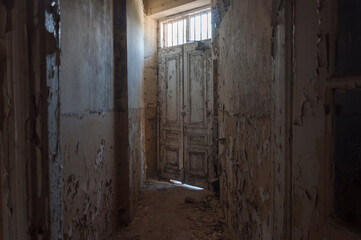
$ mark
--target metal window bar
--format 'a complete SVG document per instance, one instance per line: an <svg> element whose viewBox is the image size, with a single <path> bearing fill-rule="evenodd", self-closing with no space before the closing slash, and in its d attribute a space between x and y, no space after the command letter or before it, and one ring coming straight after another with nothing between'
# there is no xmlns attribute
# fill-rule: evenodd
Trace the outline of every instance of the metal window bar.
<svg viewBox="0 0 361 240"><path fill-rule="evenodd" d="M170 47L184 44L188 42L198 41L205 40L211 38L211 26L211 12L210 7L206 9L202 10L180 16L160 22L161 31L160 36L164 39L161 39L161 47Z"/></svg>

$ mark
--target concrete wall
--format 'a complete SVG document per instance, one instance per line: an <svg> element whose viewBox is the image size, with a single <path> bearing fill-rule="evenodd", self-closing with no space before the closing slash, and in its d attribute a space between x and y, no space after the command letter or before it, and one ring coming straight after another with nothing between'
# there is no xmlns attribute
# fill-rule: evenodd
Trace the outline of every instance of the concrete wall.
<svg viewBox="0 0 361 240"><path fill-rule="evenodd" d="M112 0L98 1L65 0L61 2L62 40L62 47L60 93L61 131L61 145L63 160L63 176L64 238L69 239L83 239L87 238L96 239L108 236L117 226L119 214L117 209L121 208L118 201L117 189L120 184L117 180L118 168L117 164L120 159L115 159L115 121L113 93L114 86L113 73L113 15ZM124 170L126 175L129 170Z"/></svg>

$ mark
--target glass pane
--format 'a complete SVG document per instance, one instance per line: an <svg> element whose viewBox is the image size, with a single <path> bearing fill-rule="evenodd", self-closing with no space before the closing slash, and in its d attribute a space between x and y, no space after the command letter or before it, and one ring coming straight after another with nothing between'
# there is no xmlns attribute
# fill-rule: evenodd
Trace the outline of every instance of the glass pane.
<svg viewBox="0 0 361 240"><path fill-rule="evenodd" d="M190 16L190 34L189 38L191 38L188 40L194 41L195 39L195 19L193 15L191 18Z"/></svg>
<svg viewBox="0 0 361 240"><path fill-rule="evenodd" d="M178 21L178 44L184 44L183 39L183 21Z"/></svg>
<svg viewBox="0 0 361 240"><path fill-rule="evenodd" d="M202 14L202 40L206 39L208 38L207 27L207 13L203 13L205 14Z"/></svg>
<svg viewBox="0 0 361 240"><path fill-rule="evenodd" d="M167 47L173 46L172 45L172 24L167 24Z"/></svg>
<svg viewBox="0 0 361 240"><path fill-rule="evenodd" d="M212 19L211 12L210 10L204 10L202 11L194 12L191 14L185 15L182 17L180 17L176 20L168 19L167 21L161 22L160 29L161 43L161 47L170 47L187 43L187 41L199 41L211 38L212 34L212 27L211 23Z"/></svg>
<svg viewBox="0 0 361 240"><path fill-rule="evenodd" d="M164 24L160 24L160 31L161 43L161 47L164 47L165 43L164 42L165 38L164 40L164 34L163 27L164 29Z"/></svg>
<svg viewBox="0 0 361 240"><path fill-rule="evenodd" d="M174 22L172 23L173 27L173 46L177 45L178 44L177 42L177 38L178 30L177 32L178 27L177 22Z"/></svg>
<svg viewBox="0 0 361 240"><path fill-rule="evenodd" d="M187 41L187 22L184 18L183 23L183 34L184 38L183 42L186 43Z"/></svg>
<svg viewBox="0 0 361 240"><path fill-rule="evenodd" d="M198 13L195 17L195 40L198 41L200 40L201 29L200 27L201 23L201 19L199 14Z"/></svg>
<svg viewBox="0 0 361 240"><path fill-rule="evenodd" d="M211 12L209 12L208 15L208 38L211 38L212 36L212 32L211 17Z"/></svg>

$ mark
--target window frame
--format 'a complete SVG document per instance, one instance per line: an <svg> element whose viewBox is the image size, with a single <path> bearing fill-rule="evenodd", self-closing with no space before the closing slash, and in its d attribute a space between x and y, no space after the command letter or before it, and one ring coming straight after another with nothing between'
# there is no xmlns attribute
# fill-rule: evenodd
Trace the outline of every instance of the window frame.
<svg viewBox="0 0 361 240"><path fill-rule="evenodd" d="M208 40L212 38L212 9L210 5L208 5L201 7L186 11L163 18L158 20L159 36L159 48L167 48L171 47L180 46L188 43L200 41L204 41ZM206 12L206 13L210 13L210 20L211 21L207 28L207 38L198 40L194 39L193 40L190 36L190 20L193 15L197 15L197 14L201 15ZM185 32L185 39L183 36L184 42L181 44L173 44L169 46L167 43L168 40L167 35L165 24L173 23L181 20L183 19L185 26L186 26L183 32L183 35ZM207 17L207 21L208 23L208 19ZM208 31L210 31L210 35L209 33Z"/></svg>
<svg viewBox="0 0 361 240"><path fill-rule="evenodd" d="M361 232L354 229L353 227L339 219L335 214L334 209L334 200L335 162L335 150L336 146L335 142L336 118L335 120L336 108L335 101L334 99L336 91L349 90L357 90L357 85L361 84L361 75L342 76L336 73L336 52L338 23L338 0L331 0L325 10L325 23L324 23L326 31L324 41L326 42L328 58L325 84L325 111L326 111L324 123L326 127L325 138L324 159L321 166L323 174L322 180L324 189L320 194L320 199L322 199L323 207L323 227L334 236L342 237L342 239L357 239L361 237Z"/></svg>

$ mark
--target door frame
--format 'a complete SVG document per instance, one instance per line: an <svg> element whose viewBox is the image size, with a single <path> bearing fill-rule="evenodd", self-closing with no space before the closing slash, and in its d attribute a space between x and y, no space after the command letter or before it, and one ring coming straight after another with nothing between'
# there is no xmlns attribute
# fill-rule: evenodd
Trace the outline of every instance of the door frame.
<svg viewBox="0 0 361 240"><path fill-rule="evenodd" d="M160 176L161 174L161 140L161 120L160 91L160 57L162 50L169 51L175 48L182 48L182 59L186 58L185 57L184 47L194 44L197 44L196 48L210 48L210 64L210 76L208 76L209 85L211 86L209 98L211 102L209 105L209 109L210 113L209 119L208 134L212 137L208 141L208 148L209 150L207 158L207 173L208 189L211 185L211 182L218 177L218 171L217 173L218 165L216 155L218 147L217 140L217 125L218 120L216 115L217 109L215 102L216 91L215 86L218 86L215 83L216 79L214 76L214 65L212 57L212 39L207 39L207 40L192 42L181 45L160 49L159 48L158 55L158 88L157 111L157 169ZM185 72L184 61L182 61L182 72L181 76L183 81L182 82L182 93L184 98L184 84ZM182 138L183 143L182 146L183 163L184 163L185 145L185 140L186 139ZM183 182L185 179L185 167L183 172ZM183 112L184 103L183 104L182 110ZM183 126L182 131L184 132ZM184 119L181 121L184 122Z"/></svg>

